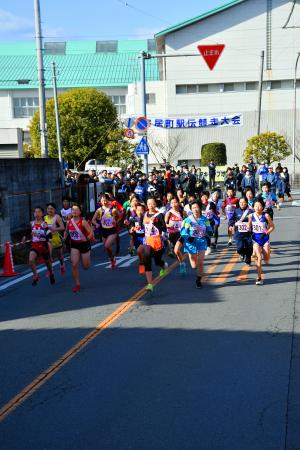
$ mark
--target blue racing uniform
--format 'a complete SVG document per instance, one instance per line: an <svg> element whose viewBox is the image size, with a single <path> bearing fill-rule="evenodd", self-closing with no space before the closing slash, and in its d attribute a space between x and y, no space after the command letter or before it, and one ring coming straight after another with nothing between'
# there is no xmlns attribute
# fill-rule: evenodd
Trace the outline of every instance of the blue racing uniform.
<svg viewBox="0 0 300 450"><path fill-rule="evenodd" d="M209 221L206 217L202 215L197 220L192 214L185 219L184 219L180 233L182 238L184 239L184 252L191 254L196 254L200 251L207 250L207 242L206 235L212 235L213 231Z"/></svg>

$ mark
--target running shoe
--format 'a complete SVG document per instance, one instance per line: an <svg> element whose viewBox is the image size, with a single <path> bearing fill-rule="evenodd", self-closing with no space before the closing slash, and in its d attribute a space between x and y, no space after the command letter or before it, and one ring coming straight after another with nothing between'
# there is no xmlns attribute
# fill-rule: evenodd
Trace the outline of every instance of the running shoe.
<svg viewBox="0 0 300 450"><path fill-rule="evenodd" d="M230 240L229 239L227 246L230 247L233 245L232 241Z"/></svg>
<svg viewBox="0 0 300 450"><path fill-rule="evenodd" d="M35 276L33 277L32 286L36 286L38 284L39 278L38 276Z"/></svg>
<svg viewBox="0 0 300 450"><path fill-rule="evenodd" d="M211 252L211 248L212 247L208 246L205 252L205 256L208 256Z"/></svg>
<svg viewBox="0 0 300 450"><path fill-rule="evenodd" d="M197 277L196 280L196 288L200 288L198 289L202 288L202 284L201 277Z"/></svg>
<svg viewBox="0 0 300 450"><path fill-rule="evenodd" d="M130 256L134 256L135 254L135 249L134 248L130 248L129 251Z"/></svg>
<svg viewBox="0 0 300 450"><path fill-rule="evenodd" d="M49 275L50 284L52 285L55 284L55 278L53 273L52 271Z"/></svg>
<svg viewBox="0 0 300 450"><path fill-rule="evenodd" d="M80 285L76 285L76 286L72 288L72 292L75 293L81 292L80 291Z"/></svg>
<svg viewBox="0 0 300 450"><path fill-rule="evenodd" d="M116 259L114 258L112 258L111 263L111 268L113 271L116 267Z"/></svg>
<svg viewBox="0 0 300 450"><path fill-rule="evenodd" d="M186 264L187 263L184 262L180 263L179 270L179 271L181 275L185 275L186 273Z"/></svg>
<svg viewBox="0 0 300 450"><path fill-rule="evenodd" d="M65 274L66 268L65 270L65 265L63 264L61 265L60 266L60 274L63 276Z"/></svg>
<svg viewBox="0 0 300 450"><path fill-rule="evenodd" d="M239 258L240 261L244 261L244 256L242 255L240 255Z"/></svg>
<svg viewBox="0 0 300 450"><path fill-rule="evenodd" d="M168 264L166 263L164 263L164 267L162 268L161 269L159 274L161 278L162 277L165 276L167 274L167 270L166 270L168 266Z"/></svg>
<svg viewBox="0 0 300 450"><path fill-rule="evenodd" d="M145 268L144 264L139 264L139 274L144 274L145 272Z"/></svg>
<svg viewBox="0 0 300 450"><path fill-rule="evenodd" d="M145 289L147 290L145 291L153 292L154 287L153 284L149 283L148 283Z"/></svg>
<svg viewBox="0 0 300 450"><path fill-rule="evenodd" d="M264 283L262 279L261 278L257 278L256 281L256 285L263 285Z"/></svg>
<svg viewBox="0 0 300 450"><path fill-rule="evenodd" d="M248 257L245 258L245 263L249 266L251 266L251 257L246 258Z"/></svg>

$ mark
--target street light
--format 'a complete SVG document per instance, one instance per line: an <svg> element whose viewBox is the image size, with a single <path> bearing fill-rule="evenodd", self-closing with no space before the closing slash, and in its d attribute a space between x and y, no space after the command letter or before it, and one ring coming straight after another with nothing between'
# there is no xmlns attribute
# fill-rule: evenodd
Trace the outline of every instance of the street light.
<svg viewBox="0 0 300 450"><path fill-rule="evenodd" d="M296 129L297 109L297 68L300 55L300 52L298 52L295 65L294 74L294 102L293 127L293 149L292 147L293 153L293 178L295 178L295 173L296 153Z"/></svg>

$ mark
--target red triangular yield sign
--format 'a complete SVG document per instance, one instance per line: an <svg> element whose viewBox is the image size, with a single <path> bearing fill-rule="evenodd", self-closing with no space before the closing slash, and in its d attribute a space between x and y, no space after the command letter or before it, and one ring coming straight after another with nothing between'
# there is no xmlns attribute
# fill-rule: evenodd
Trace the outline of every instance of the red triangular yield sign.
<svg viewBox="0 0 300 450"><path fill-rule="evenodd" d="M199 45L197 46L199 51L210 69L211 70L213 70L220 56L224 49L225 45L223 44L218 44L216 45Z"/></svg>

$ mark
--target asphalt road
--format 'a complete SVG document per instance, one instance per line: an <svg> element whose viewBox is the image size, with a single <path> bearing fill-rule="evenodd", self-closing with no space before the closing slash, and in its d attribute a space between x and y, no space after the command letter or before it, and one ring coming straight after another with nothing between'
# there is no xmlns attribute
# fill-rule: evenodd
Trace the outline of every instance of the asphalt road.
<svg viewBox="0 0 300 450"><path fill-rule="evenodd" d="M240 450L300 450L300 294L298 281L300 230L300 208L287 205L275 215L276 230L272 236L272 261L265 271L265 286L255 286L255 268L248 270L237 258L233 249L226 249L225 224L222 229L219 249L206 259L207 281L202 290L195 289L192 271L182 278L169 258L170 272L163 280L159 278L153 294L144 294L145 279L137 273L137 260L126 255L128 236L122 236L122 253L115 271L108 270L102 245L93 250L93 267L82 275L82 293L71 293L72 282L69 267L64 277L57 276L57 283L51 287L43 271L40 286L31 287L31 278L22 277L0 283L0 387L0 450L7 450Z"/></svg>

